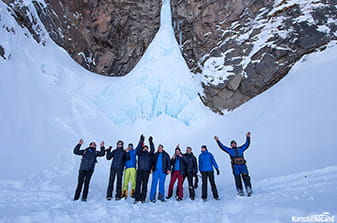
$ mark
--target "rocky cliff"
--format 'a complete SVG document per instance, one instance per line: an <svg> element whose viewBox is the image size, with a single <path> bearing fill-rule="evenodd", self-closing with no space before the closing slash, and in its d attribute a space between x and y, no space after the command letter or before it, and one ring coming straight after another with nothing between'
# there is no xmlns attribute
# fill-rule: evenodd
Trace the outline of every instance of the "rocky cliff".
<svg viewBox="0 0 337 223"><path fill-rule="evenodd" d="M200 96L204 103L214 111L220 113L225 109L233 109L269 88L285 76L294 63L304 55L323 47L332 40L337 39L337 0L254 0L250 1L240 0L228 0L224 1L214 0L172 0L175 32L185 58L192 72L202 74L204 92Z"/></svg>
<svg viewBox="0 0 337 223"><path fill-rule="evenodd" d="M325 47L327 43L337 39L337 0L225 0L171 0L174 30L183 55L191 71L201 76L204 91L200 93L200 97L204 104L216 112L222 114L224 110L232 110L277 83L302 56ZM117 76L126 75L137 64L159 28L161 0L82 0L78 1L68 0L47 0L43 1L33 0L33 6L22 0L3 0L11 9L13 15L21 25L28 28L35 39L43 44L44 35L48 35L40 31L43 25L52 39L63 48L80 64L87 69L99 74ZM32 10L36 10L40 19L33 17ZM0 55L4 58L4 50L0 45Z"/></svg>
<svg viewBox="0 0 337 223"><path fill-rule="evenodd" d="M62 47L80 64L87 69L94 72L105 75L120 76L127 74L136 64L142 56L159 28L160 16L159 18L161 2L157 0L106 0L102 1L90 0L46 0L44 1L32 1L44 26L53 40ZM14 15L21 24L29 29L33 34L36 40L40 42L39 29L34 28L36 21L32 20L31 10L23 1L11 0L3 0L13 9Z"/></svg>

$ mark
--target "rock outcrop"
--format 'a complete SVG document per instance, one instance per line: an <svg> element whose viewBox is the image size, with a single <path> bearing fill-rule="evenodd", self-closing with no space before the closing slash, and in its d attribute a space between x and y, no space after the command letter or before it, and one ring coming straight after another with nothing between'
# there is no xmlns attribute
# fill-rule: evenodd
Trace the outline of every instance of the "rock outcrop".
<svg viewBox="0 0 337 223"><path fill-rule="evenodd" d="M222 1L218 0L172 0L173 16L175 32L185 58L192 72L202 74L204 92L200 95L203 102L214 111L221 114L224 109L232 110L248 100L269 88L285 76L294 63L298 61L302 56L323 47L332 40L337 39L337 0L331 0L255 0L251 1L237 0Z"/></svg>
<svg viewBox="0 0 337 223"><path fill-rule="evenodd" d="M137 1L127 0L105 0L101 1L89 0L46 0L44 4L39 1L32 1L43 24L47 30L50 36L56 43L62 47L80 64L87 69L99 74L117 76L122 76L130 72L140 59L151 42L159 28L160 19L159 15L160 11L161 2L157 0L141 0ZM35 29L36 21L31 21L31 11L21 1L7 0L3 0L14 10L17 21L29 29L37 41L41 40L38 30Z"/></svg>
<svg viewBox="0 0 337 223"><path fill-rule="evenodd" d="M272 86L288 73L289 69L304 55L323 48L330 42L337 39L337 0L225 0L171 0L174 30L183 55L191 71L201 76L203 89L200 93L200 97L204 104L209 107L215 112L222 114L224 110L230 110L234 109ZM127 0L83 0L79 1L71 0L47 0L43 1L35 0L30 4L22 0L3 0L11 9L13 15L21 26L27 27L37 41L44 44L44 35L48 35L59 45L65 49L80 64L88 70L104 75L119 76L125 75L130 72L140 59L151 42L159 28L161 0L141 0L137 1ZM5 59L3 50L0 46L0 56ZM44 26L48 33L42 32ZM37 14L39 18L33 17Z"/></svg>

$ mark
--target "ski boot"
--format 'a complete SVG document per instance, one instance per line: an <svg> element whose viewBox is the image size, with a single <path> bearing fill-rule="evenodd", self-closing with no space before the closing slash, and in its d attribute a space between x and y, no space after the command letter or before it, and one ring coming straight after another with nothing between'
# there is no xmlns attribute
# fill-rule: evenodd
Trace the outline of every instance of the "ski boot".
<svg viewBox="0 0 337 223"><path fill-rule="evenodd" d="M132 189L130 195L131 198L134 198L135 196L135 191L136 190Z"/></svg>
<svg viewBox="0 0 337 223"><path fill-rule="evenodd" d="M127 199L128 195L128 191L126 189L124 192L123 190L121 197Z"/></svg>
<svg viewBox="0 0 337 223"><path fill-rule="evenodd" d="M253 193L252 189L249 187L247 187L246 190L247 192L247 196L250 197Z"/></svg>

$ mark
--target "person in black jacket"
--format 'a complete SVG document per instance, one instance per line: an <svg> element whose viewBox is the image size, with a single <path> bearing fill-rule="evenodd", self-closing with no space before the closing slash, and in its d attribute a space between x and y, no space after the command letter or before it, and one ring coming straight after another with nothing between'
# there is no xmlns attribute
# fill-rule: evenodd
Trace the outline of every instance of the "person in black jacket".
<svg viewBox="0 0 337 223"><path fill-rule="evenodd" d="M156 196L158 183L159 181L159 189L158 200L165 201L164 197L165 195L165 183L166 175L170 173L170 169L171 163L169 154L165 151L164 150L164 146L160 144L158 147L158 151L154 154L153 164L152 171L152 182L150 194L150 199L152 203L156 202ZM152 140L152 138L150 138L150 146L154 146Z"/></svg>
<svg viewBox="0 0 337 223"><path fill-rule="evenodd" d="M192 148L191 147L187 147L186 152L183 156L183 163L184 163L181 173L184 177L184 180L186 177L188 181L189 191L189 196L191 200L194 200L195 198L195 186L193 183L193 179L195 176L196 180L196 184L195 182L196 185L198 181L197 174L198 170L197 159L192 152Z"/></svg>
<svg viewBox="0 0 337 223"><path fill-rule="evenodd" d="M101 145L100 151L96 151L96 143L92 141L89 145L89 147L84 150L80 150L80 148L84 142L83 139L80 139L79 143L76 145L73 151L74 154L83 156L82 157L82 158L79 171L78 182L74 198L74 201L79 199L82 190L83 184L84 182L84 188L82 196L82 201L86 201L88 193L90 181L92 175L94 171L95 166L97 162L96 157L99 156L104 156L105 154L104 142L101 142L100 147Z"/></svg>
<svg viewBox="0 0 337 223"><path fill-rule="evenodd" d="M172 172L169 187L167 198L168 199L170 199L172 196L173 192L173 188L176 181L178 178L178 196L177 201L181 201L183 198L183 180L184 178L181 172L184 167L183 156L179 147L179 145L178 144L175 150L175 156L174 154L171 160L172 170Z"/></svg>
<svg viewBox="0 0 337 223"><path fill-rule="evenodd" d="M117 147L115 150L111 151L112 147L111 146L107 149L107 153L106 156L107 160L111 160L113 157L113 160L111 164L109 182L107 190L107 200L111 200L112 199L112 195L114 183L114 181L117 175L116 197L115 198L116 200L120 200L121 198L122 184L122 178L124 169L124 165L125 161L130 159L130 156L128 152L124 151L123 146L123 141L119 140L117 143Z"/></svg>
<svg viewBox="0 0 337 223"><path fill-rule="evenodd" d="M138 158L138 166L136 180L135 202L135 204L139 202L140 200L143 204L145 202L147 191L147 187L149 176L152 166L153 156L154 152L154 148L153 143L150 143L151 146L150 153L147 145L143 145L145 139L143 135L142 134L140 138L140 142L143 146L142 145L142 149L136 151ZM149 140L152 141L152 137L150 137Z"/></svg>

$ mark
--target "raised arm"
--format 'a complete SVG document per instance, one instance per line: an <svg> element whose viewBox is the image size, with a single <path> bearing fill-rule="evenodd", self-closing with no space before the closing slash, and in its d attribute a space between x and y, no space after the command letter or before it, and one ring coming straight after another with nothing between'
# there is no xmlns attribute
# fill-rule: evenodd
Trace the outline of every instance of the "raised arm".
<svg viewBox="0 0 337 223"><path fill-rule="evenodd" d="M82 144L81 145L80 143L76 145L73 151L74 154L77 155L83 155L83 154L85 150L80 150L80 148Z"/></svg>
<svg viewBox="0 0 337 223"><path fill-rule="evenodd" d="M100 151L97 151L96 154L97 156L101 157L105 155L105 151L104 142L102 141L100 145Z"/></svg>
<svg viewBox="0 0 337 223"><path fill-rule="evenodd" d="M151 135L149 138L150 149L150 153L153 154L155 151L155 147L153 142L153 138Z"/></svg>
<svg viewBox="0 0 337 223"><path fill-rule="evenodd" d="M142 135L141 134L139 142L136 148L136 154L139 155L139 154L142 150L142 148L144 141L144 136Z"/></svg>
<svg viewBox="0 0 337 223"><path fill-rule="evenodd" d="M228 153L230 152L230 148L229 148L222 144L217 136L214 137L214 138L216 141L220 149L225 152Z"/></svg>
<svg viewBox="0 0 337 223"><path fill-rule="evenodd" d="M250 133L249 131L246 135L246 140L245 144L243 144L242 146L238 147L244 151L247 150L250 144Z"/></svg>
<svg viewBox="0 0 337 223"><path fill-rule="evenodd" d="M114 151L111 151L112 147L110 146L107 150L106 156L107 160L111 160L112 159L114 155Z"/></svg>

